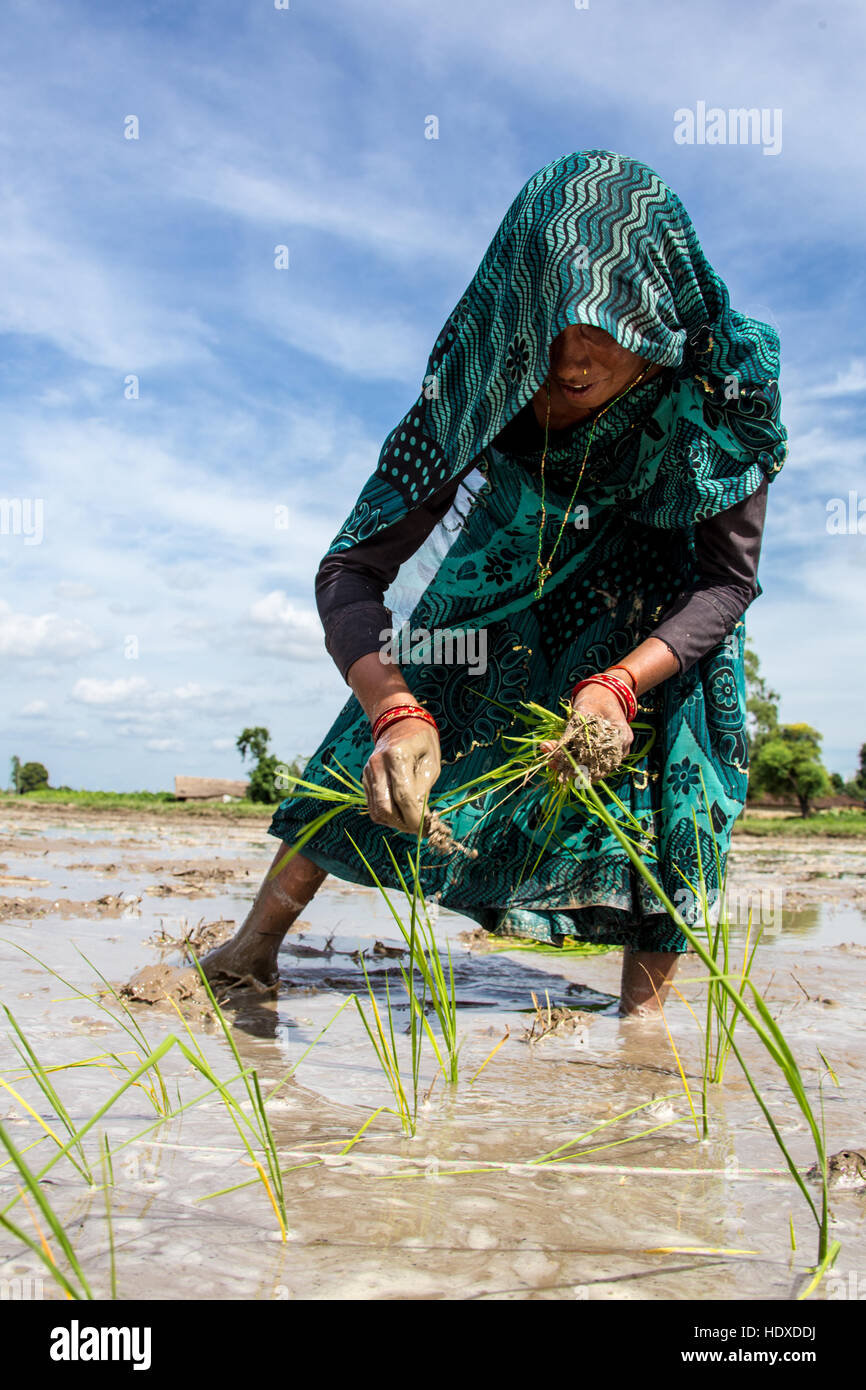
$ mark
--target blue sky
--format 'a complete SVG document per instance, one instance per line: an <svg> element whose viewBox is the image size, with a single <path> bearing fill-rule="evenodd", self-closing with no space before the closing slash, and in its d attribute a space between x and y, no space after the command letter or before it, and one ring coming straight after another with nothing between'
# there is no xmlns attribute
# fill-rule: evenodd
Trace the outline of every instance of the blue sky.
<svg viewBox="0 0 866 1390"><path fill-rule="evenodd" d="M863 147L860 82L866 13L857 2L710 5L688 0L593 0L581 11L566 0L446 0L292 1L287 11L266 0L146 3L6 0L2 21L3 119L0 129L0 386L4 418L0 497L44 499L41 544L9 527L0 537L1 756L45 761L55 785L170 788L174 773L242 776L234 741L243 724L267 724L281 757L314 750L349 692L325 651L313 600L314 570L374 465L384 437L415 399L433 338L470 279L512 197L536 168L575 148L609 147L646 160L679 192L737 308L773 323L782 336L784 417L792 440L789 460L771 489L758 598L747 621L785 720L809 721L823 731L828 765L848 774L865 737L866 536L827 534L827 500L855 491L864 500ZM767 156L759 145L680 145L674 139L674 111L698 104L782 110L782 149ZM275 245L289 246L290 269L274 270ZM425 139L426 116L439 117L439 139ZM123 138L128 115L139 118L139 139ZM139 377L138 400L123 393L129 375Z"/></svg>

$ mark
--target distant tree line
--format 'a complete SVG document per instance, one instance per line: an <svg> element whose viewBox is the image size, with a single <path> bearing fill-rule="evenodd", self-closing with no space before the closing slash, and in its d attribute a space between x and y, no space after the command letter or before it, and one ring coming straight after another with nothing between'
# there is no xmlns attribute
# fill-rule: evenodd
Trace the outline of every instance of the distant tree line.
<svg viewBox="0 0 866 1390"><path fill-rule="evenodd" d="M811 815L816 797L843 793L866 804L866 742L860 746L858 771L846 782L838 772L829 772L822 762L820 732L806 723L781 724L778 714L780 695L769 687L761 674L758 655L751 642L747 642L745 657L750 746L749 799L763 794L792 797L805 817ZM245 728L235 742L243 759L252 762L247 795L251 801L272 804L281 800L291 785L290 777L301 777L307 760L299 756L287 764L270 752L270 731L263 726ZM18 795L49 788L49 772L43 764L34 760L23 763L17 755L11 758L11 787Z"/></svg>
<svg viewBox="0 0 866 1390"><path fill-rule="evenodd" d="M821 760L821 733L806 723L781 724L778 715L779 694L770 688L760 673L759 659L753 645L747 641L745 664L747 687L747 708L750 724L749 798L763 794L791 797L797 801L802 817L810 816L815 798L836 794L845 794L866 803L866 742L860 747L858 772L847 783L838 772L829 773Z"/></svg>

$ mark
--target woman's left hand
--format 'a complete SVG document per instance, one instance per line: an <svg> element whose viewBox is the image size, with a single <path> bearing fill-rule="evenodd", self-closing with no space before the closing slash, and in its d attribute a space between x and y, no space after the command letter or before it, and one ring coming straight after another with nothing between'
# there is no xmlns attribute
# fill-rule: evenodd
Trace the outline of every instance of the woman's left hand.
<svg viewBox="0 0 866 1390"><path fill-rule="evenodd" d="M617 728L621 736L624 756L628 753L634 738L633 731L624 714L618 699L611 690L601 685L588 685L578 692L572 701L572 714L563 737L567 738L577 725L576 715L594 714L606 720ZM548 740L541 744L542 752L551 753L550 764L555 771L573 776L575 771L569 760L556 753L559 745L556 741Z"/></svg>

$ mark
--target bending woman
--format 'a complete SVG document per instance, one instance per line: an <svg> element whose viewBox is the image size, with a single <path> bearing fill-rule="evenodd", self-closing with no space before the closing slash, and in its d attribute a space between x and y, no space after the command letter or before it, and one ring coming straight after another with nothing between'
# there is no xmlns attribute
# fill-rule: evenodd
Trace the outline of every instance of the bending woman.
<svg viewBox="0 0 866 1390"><path fill-rule="evenodd" d="M263 885L242 929L204 962L212 978L275 981L279 942L329 872L358 883L370 882L350 834L386 885L396 886L385 840L401 862L420 824L425 794L447 792L504 761L515 708L530 699L555 710L570 693L574 714L598 713L618 727L625 751L633 746L631 692L655 738L616 785L618 795L653 840L653 872L688 920L697 921L699 861L710 898L720 892L733 823L745 805L747 766L743 612L760 590L757 569L768 484L784 465L786 436L779 417L778 340L772 329L731 309L727 289L704 257L689 217L674 192L646 165L610 152L589 150L557 159L530 179L509 208L475 275L437 338L417 402L385 441L378 464L320 566L315 589L328 649L353 692L307 765L305 779L327 785L332 760L364 780L368 813L344 812ZM543 856L538 796L529 789L494 810L492 798L466 805L448 821L455 838L479 851L477 856L425 854L423 892L495 933L562 943L566 936L624 947L621 1010L628 1014L661 1000L687 943L612 835L578 809L564 816ZM486 661L455 665L382 644L392 618L382 599L401 566L417 550L431 577L408 619L410 631L473 633ZM276 811L270 832L291 845L322 807L311 798L290 797ZM626 688L589 680L609 670Z"/></svg>

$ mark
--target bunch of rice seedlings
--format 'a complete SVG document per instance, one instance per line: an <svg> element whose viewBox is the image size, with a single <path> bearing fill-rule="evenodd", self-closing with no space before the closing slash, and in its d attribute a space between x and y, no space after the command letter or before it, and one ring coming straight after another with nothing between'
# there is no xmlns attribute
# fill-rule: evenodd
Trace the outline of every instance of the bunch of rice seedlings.
<svg viewBox="0 0 866 1390"><path fill-rule="evenodd" d="M497 812L504 803L531 783L542 790L541 829L549 832L537 856L532 873L543 855L566 808L580 807L590 818L596 814L593 803L584 793L582 782L556 769L542 746L549 741L558 744L569 763L588 769L590 781L597 781L622 815L622 827L642 850L654 858L652 828L638 821L609 785L628 774L644 758L656 739L652 725L638 721L631 726L641 736L640 745L623 758L618 734L609 723L593 715L575 718L566 742L566 733L572 714L570 703L561 701L562 713L554 712L533 701L523 702L520 708L508 711L525 728L516 735L502 735L502 742L510 746L510 755L498 766L441 795L431 797L420 828L431 849L444 853L457 852L474 858L478 851L453 839L446 818L470 803L491 796L491 803L477 824ZM312 819L270 872L273 877L334 817L347 810L367 814L366 797L362 783L337 760L326 769L339 786L317 784L287 773L286 778L291 788L287 797L306 797L324 804L328 809ZM501 702L482 697L504 709Z"/></svg>
<svg viewBox="0 0 866 1390"><path fill-rule="evenodd" d="M610 784L629 774L650 750L656 738L652 725L636 721L631 727L643 736L637 748L623 757L619 735L612 725L594 715L572 714L570 703L562 700L560 714L530 700L512 713L524 727L523 733L502 736L502 743L511 746L511 754L503 763L453 790L433 803L442 819L468 803L490 796L491 802L475 826L500 810L506 801L531 785L541 790L539 834L548 831L529 872L533 874L552 839L563 845L556 832L565 809L580 809L590 819L596 815L594 803L585 793L585 785L597 783L621 814L620 829L645 853L654 858L652 828L640 822L618 796ZM570 765L572 773L560 771L544 744L556 743L560 764ZM516 883L522 882L528 866L522 866Z"/></svg>

